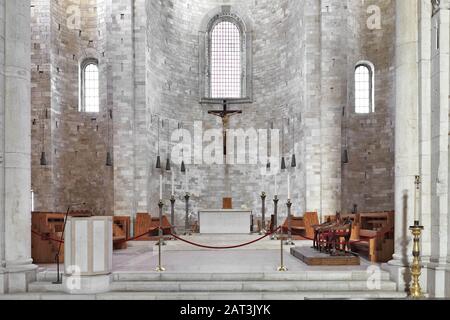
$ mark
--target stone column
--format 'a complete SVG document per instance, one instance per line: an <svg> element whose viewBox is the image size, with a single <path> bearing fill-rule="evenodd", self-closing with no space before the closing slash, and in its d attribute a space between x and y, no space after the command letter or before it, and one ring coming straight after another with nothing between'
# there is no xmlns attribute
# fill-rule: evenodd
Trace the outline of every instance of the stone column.
<svg viewBox="0 0 450 320"><path fill-rule="evenodd" d="M1 227L3 239L2 244L2 264L0 292L14 293L27 291L27 285L35 276L36 266L32 265L31 252L31 124L30 115L31 111L30 102L30 69L31 63L30 0L23 0L9 1L2 1L4 5L4 73L3 77L4 91L4 113L2 137L4 137L3 164L4 171L2 200L3 204L2 211Z"/></svg>
<svg viewBox="0 0 450 320"><path fill-rule="evenodd" d="M419 154L418 93L419 88L418 75L418 0L396 0L396 46L395 61L396 65L395 134L395 252L393 258L389 263L391 273L399 285L401 291L409 281L409 277L404 267L408 265L408 259L411 254L412 241L408 227L413 224L414 216L414 185L415 175L419 175Z"/></svg>
<svg viewBox="0 0 450 320"><path fill-rule="evenodd" d="M432 61L431 78L432 91L431 98L431 157L430 171L431 179L431 225L425 226L431 230L431 252L430 261L426 266L427 292L433 297L441 298L450 296L450 281L449 260L450 256L449 189L449 135L449 125L450 67L450 0L433 1L433 12L431 36Z"/></svg>

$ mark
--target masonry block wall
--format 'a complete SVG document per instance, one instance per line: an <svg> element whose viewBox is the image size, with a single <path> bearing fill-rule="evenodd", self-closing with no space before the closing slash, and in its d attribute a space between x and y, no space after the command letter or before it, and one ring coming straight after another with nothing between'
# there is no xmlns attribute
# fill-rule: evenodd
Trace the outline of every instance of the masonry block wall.
<svg viewBox="0 0 450 320"><path fill-rule="evenodd" d="M5 109L4 100L5 102L4 82L5 54L5 32L4 28L5 22L5 0L0 0L0 70L0 132L5 133L5 118L4 120ZM3 171L5 158L4 157L5 147L3 139L1 139L0 144L0 168L3 170L0 170L0 191L3 195L5 191L4 184L5 180L4 169ZM5 233L3 227L0 230L0 261L4 261L5 257ZM5 206L5 201L4 197L0 197L0 226L3 226L5 222L4 210ZM6 284L2 282L3 278L0 278L0 293L5 291Z"/></svg>
<svg viewBox="0 0 450 320"><path fill-rule="evenodd" d="M394 144L395 88L394 83L395 71L394 67L395 45L395 2L388 0L379 1L373 0L362 3L353 0L348 2L349 8L352 12L349 16L349 27L347 31L349 44L348 55L347 81L348 87L348 101L345 107L342 128L343 150L347 148L349 162L342 165L342 212L350 212L354 204L358 205L358 210L366 212L388 210L394 210ZM354 68L359 61L370 61L375 67L375 109L373 113L367 114L355 114L354 89Z"/></svg>
<svg viewBox="0 0 450 320"><path fill-rule="evenodd" d="M97 58L101 70L103 63L103 45L98 8L102 1L92 0L83 0L75 4L65 1L54 1L38 0L32 2L32 91L33 95L32 104L33 125L32 185L35 195L35 211L65 211L70 204L86 202L86 209L91 209L96 215L112 214L112 169L106 166L106 152L108 145L108 111L106 105L106 85L102 91L100 113L79 113L79 86L80 64L86 58ZM40 160L42 150L46 153L48 166L41 166ZM106 73L100 72L100 84L105 83Z"/></svg>

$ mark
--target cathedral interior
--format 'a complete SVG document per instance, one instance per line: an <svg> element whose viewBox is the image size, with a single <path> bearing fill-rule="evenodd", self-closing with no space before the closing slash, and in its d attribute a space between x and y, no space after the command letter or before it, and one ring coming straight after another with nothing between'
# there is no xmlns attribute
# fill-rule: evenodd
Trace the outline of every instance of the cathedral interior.
<svg viewBox="0 0 450 320"><path fill-rule="evenodd" d="M0 0L0 299L42 299L73 295L88 299L261 299L368 298L406 299L410 297L450 298L450 173L449 169L450 55L450 0L22 0Z"/></svg>

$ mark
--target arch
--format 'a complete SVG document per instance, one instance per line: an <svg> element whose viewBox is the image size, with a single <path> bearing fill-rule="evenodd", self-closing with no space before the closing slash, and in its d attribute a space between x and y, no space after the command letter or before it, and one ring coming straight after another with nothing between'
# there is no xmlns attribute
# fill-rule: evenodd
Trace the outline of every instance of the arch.
<svg viewBox="0 0 450 320"><path fill-rule="evenodd" d="M200 102L206 103L226 98L246 102L251 102L252 98L252 31L249 29L250 21L233 11L232 7L224 5L216 8L205 16L201 23L199 34L200 62ZM215 46L215 41L220 40L216 32L219 28L221 32L228 32L225 37L232 37L231 41L226 41L220 46ZM232 55L231 63L229 60L219 67L216 64L221 54ZM224 89L217 89L219 86ZM217 50L223 50L219 53Z"/></svg>
<svg viewBox="0 0 450 320"><path fill-rule="evenodd" d="M375 70L374 65L369 61L359 61L355 66L354 74L355 106L355 113L366 114L375 112L375 97L374 93L375 83L375 76L374 78Z"/></svg>
<svg viewBox="0 0 450 320"><path fill-rule="evenodd" d="M99 73L98 60L94 58L86 58L81 62L80 67L80 87L79 112L98 113L100 108L99 80Z"/></svg>

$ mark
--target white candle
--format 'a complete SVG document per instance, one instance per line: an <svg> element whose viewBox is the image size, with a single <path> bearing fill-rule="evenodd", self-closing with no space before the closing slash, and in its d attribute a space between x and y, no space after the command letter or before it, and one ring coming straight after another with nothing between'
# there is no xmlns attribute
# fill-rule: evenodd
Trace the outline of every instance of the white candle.
<svg viewBox="0 0 450 320"><path fill-rule="evenodd" d="M171 183L172 191L171 195L173 196L175 194L174 189L174 170L172 170L171 173Z"/></svg>
<svg viewBox="0 0 450 320"><path fill-rule="evenodd" d="M185 178L185 190L187 194L188 192L188 171L186 167Z"/></svg>
<svg viewBox="0 0 450 320"><path fill-rule="evenodd" d="M415 186L414 201L414 221L419 221L419 217L420 199L420 184L417 183L418 178L416 178Z"/></svg>
<svg viewBox="0 0 450 320"><path fill-rule="evenodd" d="M163 190L162 174L160 174L160 200L162 200Z"/></svg>
<svg viewBox="0 0 450 320"><path fill-rule="evenodd" d="M291 199L290 184L290 175L288 172L287 181L288 195L288 199Z"/></svg>
<svg viewBox="0 0 450 320"><path fill-rule="evenodd" d="M277 176L275 173L274 177L275 185L275 195L278 195L278 189L277 180Z"/></svg>

